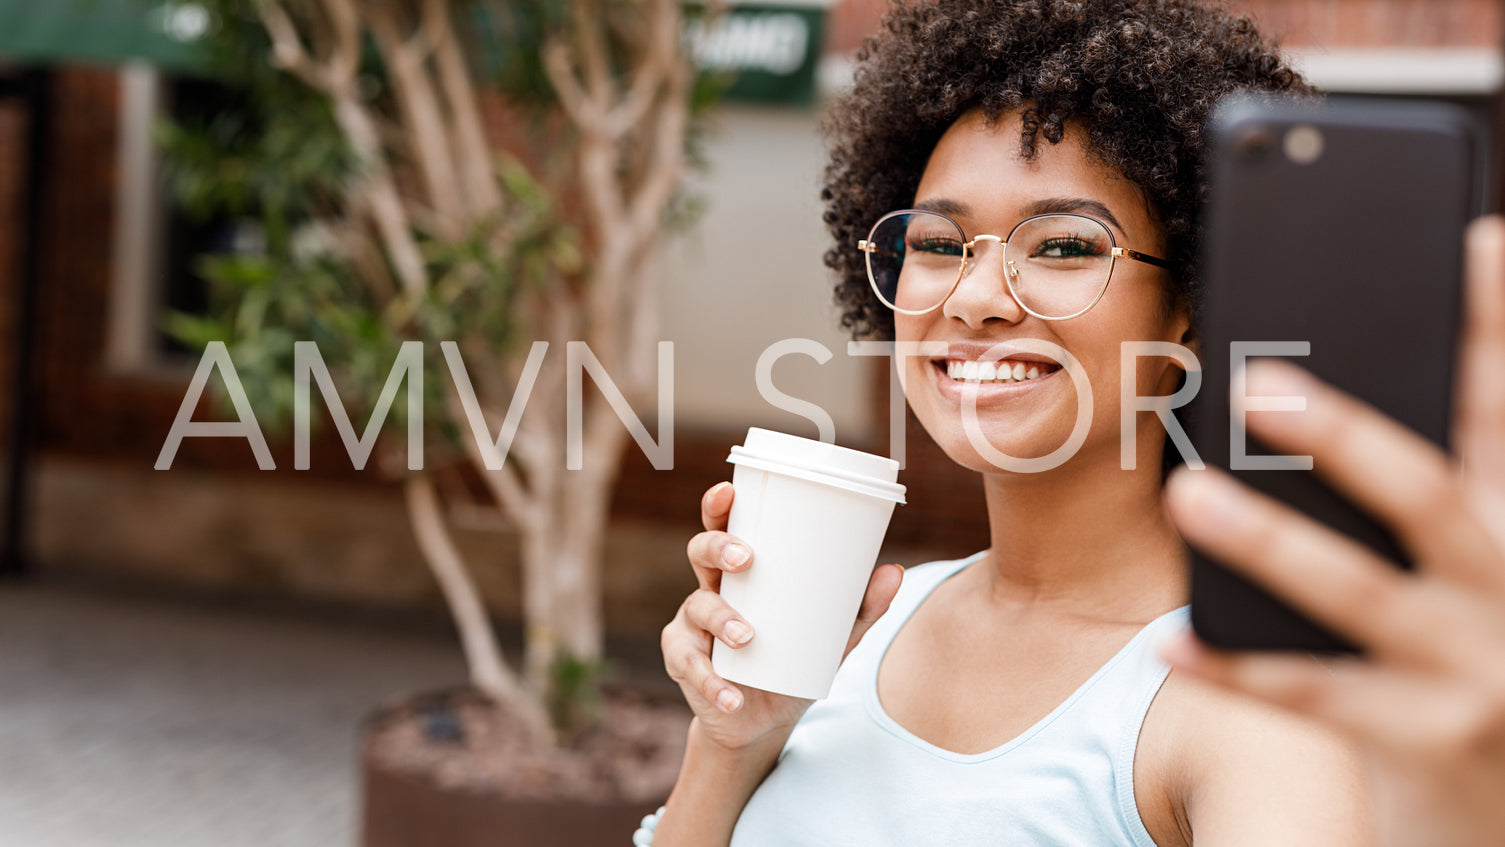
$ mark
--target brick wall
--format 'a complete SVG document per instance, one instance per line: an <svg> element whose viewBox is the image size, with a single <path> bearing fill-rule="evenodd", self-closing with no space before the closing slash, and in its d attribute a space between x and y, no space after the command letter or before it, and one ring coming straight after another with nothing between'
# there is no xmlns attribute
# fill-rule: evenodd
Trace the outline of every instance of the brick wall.
<svg viewBox="0 0 1505 847"><path fill-rule="evenodd" d="M827 23L827 50L831 52L844 53L855 50L865 37L875 31L888 4L883 0L838 0L829 8Z"/></svg>
<svg viewBox="0 0 1505 847"><path fill-rule="evenodd" d="M13 339L17 330L18 275L15 270L18 266L17 246L12 223L18 219L24 202L23 186L26 143L27 110L15 101L0 101L0 225L0 266L0 339ZM0 342L0 377L8 381L14 365L12 345ZM8 444L11 430L11 415L0 413L0 437ZM0 398L0 411L6 410L8 398Z"/></svg>
<svg viewBox="0 0 1505 847"><path fill-rule="evenodd" d="M1269 35L1278 37L1288 46L1365 47L1392 46L1428 47L1451 46L1493 47L1499 45L1505 32L1505 15L1498 0L1225 0L1229 8L1249 13ZM828 49L841 53L855 49L865 36L873 32L888 4L887 0L838 0L829 11Z"/></svg>
<svg viewBox="0 0 1505 847"><path fill-rule="evenodd" d="M1497 47L1505 33L1505 20L1499 0L1232 0L1231 7L1248 12L1266 33L1279 38L1285 46L1356 47Z"/></svg>

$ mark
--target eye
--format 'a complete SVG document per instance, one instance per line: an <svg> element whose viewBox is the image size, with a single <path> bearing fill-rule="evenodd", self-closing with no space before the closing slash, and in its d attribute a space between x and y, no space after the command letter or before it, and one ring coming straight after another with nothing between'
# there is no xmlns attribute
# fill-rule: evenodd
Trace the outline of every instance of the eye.
<svg viewBox="0 0 1505 847"><path fill-rule="evenodd" d="M1065 259L1098 256L1104 252L1101 244L1091 239L1079 236L1060 236L1047 239L1039 243L1030 255L1033 257Z"/></svg>
<svg viewBox="0 0 1505 847"><path fill-rule="evenodd" d="M963 255L963 244L958 238L938 235L927 235L912 238L907 242L908 249L917 252L959 257Z"/></svg>

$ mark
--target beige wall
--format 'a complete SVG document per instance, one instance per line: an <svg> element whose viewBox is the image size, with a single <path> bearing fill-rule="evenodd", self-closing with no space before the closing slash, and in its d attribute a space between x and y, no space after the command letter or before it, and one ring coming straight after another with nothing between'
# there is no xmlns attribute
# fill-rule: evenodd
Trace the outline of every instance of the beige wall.
<svg viewBox="0 0 1505 847"><path fill-rule="evenodd" d="M864 441L873 430L869 401L871 363L846 357L846 335L837 328L838 314L831 302L831 274L821 262L828 240L820 218L819 190L823 156L815 108L729 106L718 115L707 149L711 169L695 179L695 188L709 205L699 225L673 245L663 261L664 303L661 337L676 342L676 425L736 429L760 424L814 437L814 424L768 404L754 387L757 359L772 342L799 336L820 341L836 355L824 365L800 354L785 358L772 370L775 387L792 396L818 403L832 416L840 442Z"/></svg>

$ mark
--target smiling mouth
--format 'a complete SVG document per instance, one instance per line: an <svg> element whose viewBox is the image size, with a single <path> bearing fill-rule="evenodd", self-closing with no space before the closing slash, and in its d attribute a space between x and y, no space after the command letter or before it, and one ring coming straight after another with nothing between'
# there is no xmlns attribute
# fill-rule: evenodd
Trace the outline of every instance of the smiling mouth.
<svg viewBox="0 0 1505 847"><path fill-rule="evenodd" d="M1030 361L1003 360L995 363L972 360L946 359L935 361L935 365L954 381L971 384L1008 384L1025 382L1048 376L1059 369L1059 365Z"/></svg>

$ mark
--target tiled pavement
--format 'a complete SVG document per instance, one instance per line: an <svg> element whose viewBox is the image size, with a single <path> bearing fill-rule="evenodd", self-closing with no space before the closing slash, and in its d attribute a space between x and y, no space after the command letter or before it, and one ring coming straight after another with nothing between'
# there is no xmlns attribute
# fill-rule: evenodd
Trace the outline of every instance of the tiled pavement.
<svg viewBox="0 0 1505 847"><path fill-rule="evenodd" d="M356 732L363 714L394 694L463 680L459 650L445 633L380 627L376 622L326 622L307 615L111 596L95 591L0 583L0 847L354 847L356 835Z"/></svg>

